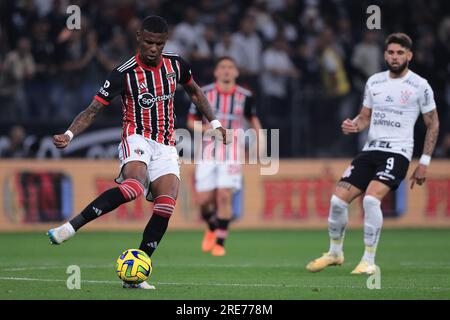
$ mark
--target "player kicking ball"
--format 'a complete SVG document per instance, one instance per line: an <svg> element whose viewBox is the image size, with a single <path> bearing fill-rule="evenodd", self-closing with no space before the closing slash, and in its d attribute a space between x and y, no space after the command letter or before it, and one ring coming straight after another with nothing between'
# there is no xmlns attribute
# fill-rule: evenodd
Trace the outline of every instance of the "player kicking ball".
<svg viewBox="0 0 450 320"><path fill-rule="evenodd" d="M338 183L330 202L330 211L328 220L330 243L329 251L319 258L310 262L306 267L310 272L318 272L329 266L342 265L344 261L343 246L344 235L348 219L348 206L352 201L363 193L364 225L364 237L365 251L361 260L351 274L372 274L376 273L375 256L383 221L383 216L380 205L384 197L392 190L396 190L401 182L406 177L414 146L414 125L421 112L427 128L422 156L410 179L412 189L415 183L421 185L425 182L426 174L439 132L439 122L432 90L427 81L409 69L408 65L412 58L412 40L404 33L395 33L388 36L385 42L384 56L388 67L387 71L375 74L368 79L365 90L362 110L354 120L346 119L342 124L343 134L357 133L369 127L368 137L362 152L358 154L347 169Z"/></svg>
<svg viewBox="0 0 450 320"><path fill-rule="evenodd" d="M174 98L177 85L181 84L199 110L217 132L219 138L226 144L226 132L215 118L207 99L192 77L188 63L178 55L162 52L168 37L168 26L166 21L158 16L149 16L143 20L142 24L136 35L138 45L137 54L113 70L87 109L80 113L74 120L65 134L55 135L53 141L57 148L66 148L72 139L92 124L97 114L117 96L121 96L123 113L123 128L121 141L119 145L120 173L116 181L120 185L106 191L89 204L80 214L61 226L47 231L52 244L60 244L74 236L79 229L91 221L143 195L150 201L154 202L153 213L144 231L139 249L147 253L151 257L165 233L174 210L178 193L180 177L177 151L175 147L174 122ZM132 285L124 283L124 288L154 289L146 282L139 284Z"/></svg>

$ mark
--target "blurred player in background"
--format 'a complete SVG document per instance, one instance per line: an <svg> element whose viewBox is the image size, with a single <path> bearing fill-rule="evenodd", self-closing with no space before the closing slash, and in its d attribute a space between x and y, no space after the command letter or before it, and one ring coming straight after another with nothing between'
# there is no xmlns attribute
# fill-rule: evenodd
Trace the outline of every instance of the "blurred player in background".
<svg viewBox="0 0 450 320"><path fill-rule="evenodd" d="M351 274L371 274L376 273L375 256L383 221L383 216L380 205L384 197L392 190L396 190L406 176L414 148L414 125L421 112L427 128L422 156L410 179L412 189L415 183L421 185L425 182L426 174L439 132L439 121L432 89L426 80L407 68L413 56L411 49L412 43L410 37L402 33L394 33L386 38L384 55L388 70L371 76L366 83L362 110L354 120L346 119L342 124L343 134L357 133L369 127L368 137L362 152L358 154L341 178L331 199L329 220L330 249L323 256L309 263L306 268L313 273L332 265L342 265L344 261L343 248L344 234L348 219L348 204L365 192L363 200L364 218L364 234L365 252L360 262Z"/></svg>
<svg viewBox="0 0 450 320"><path fill-rule="evenodd" d="M195 184L202 217L208 226L202 242L202 252L210 252L214 256L222 256L227 253L224 246L228 233L228 227L233 215L233 193L242 188L242 176L241 165L234 154L231 159L208 159L202 158L196 167L195 176ZM229 57L223 57L217 60L214 72L215 82L201 88L213 109L215 116L223 124L226 129L244 129L247 120L252 128L256 130L258 140L261 125L254 108L254 99L252 93L236 84L239 72L235 61ZM188 128L195 130L195 121L204 121L200 127L203 132L211 128L200 112L192 104L188 119ZM215 152L226 152L220 149ZM206 145L203 150L207 149Z"/></svg>
<svg viewBox="0 0 450 320"><path fill-rule="evenodd" d="M85 208L81 213L68 222L59 227L49 230L48 234L52 244L60 244L70 238L85 224L144 194L147 199L154 202L153 214L144 231L142 241L139 248L151 256L161 240L168 226L169 219L173 213L178 193L180 176L177 151L175 147L174 126L174 97L177 84L181 84L201 113L219 133L225 144L225 131L215 118L207 99L192 77L190 68L186 61L177 55L162 52L168 37L168 26L165 20L158 16L149 16L143 20L141 27L136 33L138 45L137 54L113 70L93 100L89 107L78 115L65 133L54 136L54 144L59 148L66 148L74 136L78 135L91 125L97 114L117 96L121 96L123 107L123 133L119 147L120 173L116 181L120 186L105 191ZM124 287L132 287L149 289L154 287L145 282L136 286L124 283Z"/></svg>

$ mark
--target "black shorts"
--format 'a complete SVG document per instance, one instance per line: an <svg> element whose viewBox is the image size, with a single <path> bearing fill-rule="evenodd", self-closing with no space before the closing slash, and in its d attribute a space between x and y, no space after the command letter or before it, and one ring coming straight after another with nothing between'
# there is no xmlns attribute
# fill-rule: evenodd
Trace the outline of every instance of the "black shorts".
<svg viewBox="0 0 450 320"><path fill-rule="evenodd" d="M401 154L379 151L364 151L359 153L344 173L340 181L347 182L361 190L365 191L372 180L375 180L385 184L391 188L391 190L396 190L402 181L406 176L409 165L409 160Z"/></svg>

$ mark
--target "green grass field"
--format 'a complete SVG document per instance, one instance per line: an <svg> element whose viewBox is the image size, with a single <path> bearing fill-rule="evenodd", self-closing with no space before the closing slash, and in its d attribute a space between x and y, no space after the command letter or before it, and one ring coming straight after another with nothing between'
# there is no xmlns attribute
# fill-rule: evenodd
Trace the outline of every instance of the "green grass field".
<svg viewBox="0 0 450 320"><path fill-rule="evenodd" d="M158 290L123 290L114 272L115 260L124 249L136 247L140 240L140 233L110 232L81 232L74 238L60 246L51 246L44 233L0 233L0 299L254 299L450 299L450 229L422 229L418 230L383 230L376 263L381 267L381 290L369 290L366 286L367 276L350 275L351 270L358 262L363 251L362 230L348 230L344 247L346 260L342 267L332 267L316 274L308 273L303 266L310 260L328 249L327 231L232 231L227 243L228 254L224 257L213 257L200 251L201 232L168 232L153 258L154 271L151 280ZM69 265L81 266L81 290L68 290L66 286L66 270Z"/></svg>

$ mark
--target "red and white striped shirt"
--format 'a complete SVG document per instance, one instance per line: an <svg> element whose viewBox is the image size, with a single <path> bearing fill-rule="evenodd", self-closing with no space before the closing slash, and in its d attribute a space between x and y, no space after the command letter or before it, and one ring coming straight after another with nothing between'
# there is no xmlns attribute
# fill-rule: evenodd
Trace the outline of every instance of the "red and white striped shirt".
<svg viewBox="0 0 450 320"><path fill-rule="evenodd" d="M254 101L252 93L240 86L236 85L228 92L222 92L216 82L201 88L202 89L215 115L215 118L219 120L224 128L229 129L244 129L246 125L246 120L249 120L256 115ZM239 155L238 150L241 146L238 146L236 142L239 141L237 138L238 131L234 131L232 149L228 150L228 146L224 145L220 142L207 141L203 141L203 153L201 159L207 161L213 159L219 160L236 161ZM207 119L201 113L194 104L192 104L188 116L190 120L203 120L203 123L208 123ZM213 149L213 154L208 151ZM211 147L215 144L214 148Z"/></svg>
<svg viewBox="0 0 450 320"><path fill-rule="evenodd" d="M227 129L237 129L245 127L245 119L249 119L255 115L254 102L253 95L249 90L237 85L229 92L225 92L221 91L216 82L201 88L207 98L208 101L211 106L216 118L220 121L223 127ZM208 121L202 117L202 113L198 110L194 104L192 104L189 113L188 118L196 120L201 120L203 119L206 124Z"/></svg>
<svg viewBox="0 0 450 320"><path fill-rule="evenodd" d="M175 145L174 127L176 117L174 111L174 97L177 84L185 85L192 81L192 75L188 63L177 54L163 53L159 64L155 67L147 66L135 55L112 71L94 98L104 105L108 105L114 97L121 95L123 114L123 138L136 134L140 135L166 145Z"/></svg>

